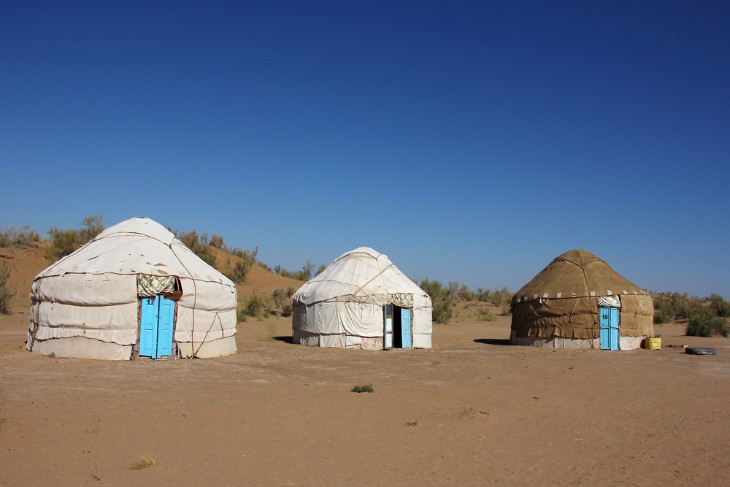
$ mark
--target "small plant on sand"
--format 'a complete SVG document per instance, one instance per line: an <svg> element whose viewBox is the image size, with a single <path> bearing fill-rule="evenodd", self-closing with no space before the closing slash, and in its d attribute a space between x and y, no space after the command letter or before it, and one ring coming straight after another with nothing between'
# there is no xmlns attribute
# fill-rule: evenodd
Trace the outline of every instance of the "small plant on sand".
<svg viewBox="0 0 730 487"><path fill-rule="evenodd" d="M149 467L155 466L157 462L153 454L138 454L135 462L131 464L129 468L132 470L140 470L145 469Z"/></svg>
<svg viewBox="0 0 730 487"><path fill-rule="evenodd" d="M366 384L368 385L354 386L351 390L351 392L360 393L371 393L375 392L371 384Z"/></svg>
<svg viewBox="0 0 730 487"><path fill-rule="evenodd" d="M418 421L416 420L412 421L407 422L407 426L412 427L416 427L418 425Z"/></svg>
<svg viewBox="0 0 730 487"><path fill-rule="evenodd" d="M461 414L465 416L472 416L476 414L476 410L471 406L465 406L461 408Z"/></svg>

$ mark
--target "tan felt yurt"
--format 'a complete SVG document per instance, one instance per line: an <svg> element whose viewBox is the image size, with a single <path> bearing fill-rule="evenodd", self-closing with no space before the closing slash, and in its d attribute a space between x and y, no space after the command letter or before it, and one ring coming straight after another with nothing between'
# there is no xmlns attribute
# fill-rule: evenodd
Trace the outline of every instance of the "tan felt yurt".
<svg viewBox="0 0 730 487"><path fill-rule="evenodd" d="M516 293L511 301L512 321L510 342L514 344L541 346L555 348L591 348L611 350L627 350L639 348L643 339L648 336L653 336L653 301L649 294L613 270L605 261L584 250L572 250L559 256Z"/></svg>
<svg viewBox="0 0 730 487"><path fill-rule="evenodd" d="M411 348L431 348L432 308L431 298L411 280L402 273L385 255L367 247L360 247L340 256L321 273L302 286L293 296L294 309L292 330L293 342L310 346L371 349Z"/></svg>
<svg viewBox="0 0 730 487"><path fill-rule="evenodd" d="M141 357L156 359L168 357L211 357L227 355L236 352L236 289L234 283L198 257L163 226L148 218L132 218L106 229L78 250L56 262L36 276L32 285L30 319L26 348L34 352L62 357L125 360Z"/></svg>

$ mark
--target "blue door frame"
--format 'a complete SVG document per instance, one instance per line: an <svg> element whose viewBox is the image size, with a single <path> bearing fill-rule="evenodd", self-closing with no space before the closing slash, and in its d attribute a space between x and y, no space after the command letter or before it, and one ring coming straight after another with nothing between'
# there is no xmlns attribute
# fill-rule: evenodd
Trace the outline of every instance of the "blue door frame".
<svg viewBox="0 0 730 487"><path fill-rule="evenodd" d="M600 332L599 336L600 346L601 350L619 350L619 309L610 307L599 307L600 319Z"/></svg>
<svg viewBox="0 0 730 487"><path fill-rule="evenodd" d="M163 296L159 295L153 298L141 298L141 305L140 328L140 338L139 355L156 359L166 356L172 356L172 344L174 324L175 308L175 301L166 298Z"/></svg>
<svg viewBox="0 0 730 487"><path fill-rule="evenodd" d="M409 308L403 308L389 304L383 306L384 314L384 338L383 349L398 348L408 349L412 348L412 310Z"/></svg>
<svg viewBox="0 0 730 487"><path fill-rule="evenodd" d="M401 308L401 348L408 349L412 348L412 342L411 319L411 308Z"/></svg>

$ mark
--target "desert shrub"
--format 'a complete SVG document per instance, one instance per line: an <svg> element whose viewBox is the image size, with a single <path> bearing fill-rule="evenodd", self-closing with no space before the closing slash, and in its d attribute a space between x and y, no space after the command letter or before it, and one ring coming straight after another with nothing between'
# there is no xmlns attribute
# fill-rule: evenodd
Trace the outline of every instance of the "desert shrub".
<svg viewBox="0 0 730 487"><path fill-rule="evenodd" d="M215 256L212 253L208 244L208 237L206 233L201 236L200 237L195 229L189 232L174 232L177 238L188 248L205 262L214 267L216 262Z"/></svg>
<svg viewBox="0 0 730 487"><path fill-rule="evenodd" d="M54 262L63 257L70 254L82 246L95 237L105 229L101 215L92 215L83 218L81 229L77 230L64 230L53 227L48 230L50 240L50 244L45 257L50 261Z"/></svg>
<svg viewBox="0 0 730 487"><path fill-rule="evenodd" d="M477 317L479 321L494 321L498 318L488 309L480 309Z"/></svg>
<svg viewBox="0 0 730 487"><path fill-rule="evenodd" d="M215 235L215 234L210 238L209 245L210 245L219 249L224 249L225 247L224 240L222 236L220 235Z"/></svg>
<svg viewBox="0 0 730 487"><path fill-rule="evenodd" d="M689 319L700 313L704 306L700 300L688 296L687 293L682 293L674 292L668 295L671 300L673 309L675 310L675 319Z"/></svg>
<svg viewBox="0 0 730 487"><path fill-rule="evenodd" d="M444 287L440 282L435 280L424 279L419 283L419 287L425 291L432 298L433 312L433 320L438 323L447 323L453 315L453 300L452 289Z"/></svg>
<svg viewBox="0 0 730 487"><path fill-rule="evenodd" d="M730 330L727 325L727 320L723 317L717 317L713 309L706 308L689 319L686 331L686 335L691 336L696 336L709 337L715 335L721 335L725 337L730 336Z"/></svg>
<svg viewBox="0 0 730 487"><path fill-rule="evenodd" d="M250 270L257 262L258 246L255 249L251 251L235 248L228 250L228 252L239 259L234 265L235 266L229 268L225 275L235 283L242 284L246 281L246 276ZM211 241L211 242L215 239L215 235Z"/></svg>
<svg viewBox="0 0 730 487"><path fill-rule="evenodd" d="M10 314L10 300L16 293L9 287L9 280L11 273L11 269L4 261L0 261L0 314Z"/></svg>
<svg viewBox="0 0 730 487"><path fill-rule="evenodd" d="M229 253L242 259L251 262L252 265L257 263L257 257L259 250L257 246L252 250L246 250L235 248L228 249Z"/></svg>
<svg viewBox="0 0 730 487"><path fill-rule="evenodd" d="M243 284L249 271L251 267L251 264L245 261L238 261L224 274L235 283L239 284Z"/></svg>
<svg viewBox="0 0 730 487"><path fill-rule="evenodd" d="M247 317L252 317L257 319L261 319L267 317L272 307L271 301L265 297L254 294L249 298L241 303L241 307L237 314L238 321L241 322L246 321Z"/></svg>
<svg viewBox="0 0 730 487"><path fill-rule="evenodd" d="M503 286L502 288L493 290L491 293L489 302L490 302L496 306L502 306L509 303L511 300L513 295L507 287Z"/></svg>
<svg viewBox="0 0 730 487"><path fill-rule="evenodd" d="M4 230L0 230L0 248L5 247L27 248L32 247L37 247L40 241L40 237L37 232L30 230L28 226L23 226L18 228L10 227Z"/></svg>
<svg viewBox="0 0 730 487"><path fill-rule="evenodd" d="M315 276L319 275L320 274L325 270L326 270L327 266L326 267L323 263L322 265L320 265L315 274Z"/></svg>
<svg viewBox="0 0 730 487"><path fill-rule="evenodd" d="M50 239L50 245L46 253L46 258L51 261L55 261L73 252L81 245L79 236L77 230L63 230L53 227L48 230L48 232Z"/></svg>
<svg viewBox="0 0 730 487"><path fill-rule="evenodd" d="M308 281L312 278L313 268L313 262L308 261L299 272L295 274L294 278L298 280L304 281Z"/></svg>
<svg viewBox="0 0 730 487"><path fill-rule="evenodd" d="M358 385L354 386L351 390L351 392L360 393L371 393L375 392L371 384L366 384L368 385Z"/></svg>
<svg viewBox="0 0 730 487"><path fill-rule="evenodd" d="M79 237L83 244L91 240L104 230L103 216L99 214L86 216L82 221L81 228L79 231Z"/></svg>
<svg viewBox="0 0 730 487"><path fill-rule="evenodd" d="M477 294L469 289L464 283L458 288L457 295L457 299L465 301L471 301L476 300Z"/></svg>
<svg viewBox="0 0 730 487"><path fill-rule="evenodd" d="M492 290L488 289L479 288L475 294L475 299L482 302L487 302L497 306L503 306L509 304L512 298L513 294L505 285L501 288Z"/></svg>
<svg viewBox="0 0 730 487"><path fill-rule="evenodd" d="M717 294L711 294L708 299L710 303L710 307L714 310L717 316L722 317L730 317L730 302L726 301L721 295Z"/></svg>
<svg viewBox="0 0 730 487"><path fill-rule="evenodd" d="M290 287L283 289L285 288L276 289L272 294L272 298L276 307L280 310L280 315L286 317L291 316L293 308L292 299L294 292L294 288Z"/></svg>
<svg viewBox="0 0 730 487"><path fill-rule="evenodd" d="M274 268L273 272L278 275L285 277L303 281L307 281L312 278L313 266L312 262L308 261L303 267L300 271L293 272L288 270L277 264Z"/></svg>
<svg viewBox="0 0 730 487"><path fill-rule="evenodd" d="M715 317L719 317L724 318L730 316L730 302L727 302L720 294L712 294L706 298L689 297L686 293L680 293L676 292L670 293L658 293L653 297L654 309L654 324L668 323L677 320L687 319L688 320L694 320L697 331L705 330L706 326L699 324L703 323L707 325L708 321Z"/></svg>
<svg viewBox="0 0 730 487"><path fill-rule="evenodd" d="M128 467L132 470L140 470L148 468L156 465L157 463L156 458L151 454L141 454L137 456L137 459Z"/></svg>
<svg viewBox="0 0 730 487"><path fill-rule="evenodd" d="M654 324L670 323L676 318L676 310L674 306L674 303L670 296L664 295L658 295L653 299L654 309Z"/></svg>

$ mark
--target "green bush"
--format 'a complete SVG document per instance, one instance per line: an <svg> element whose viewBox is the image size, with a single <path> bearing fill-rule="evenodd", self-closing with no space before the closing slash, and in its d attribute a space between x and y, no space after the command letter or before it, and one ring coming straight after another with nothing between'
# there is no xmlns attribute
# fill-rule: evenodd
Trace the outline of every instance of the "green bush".
<svg viewBox="0 0 730 487"><path fill-rule="evenodd" d="M727 320L723 317L712 316L712 313L702 313L694 317L689 320L686 331L686 336L694 336L709 337L715 335L722 335L724 338L730 336L730 330L727 325Z"/></svg>
<svg viewBox="0 0 730 487"><path fill-rule="evenodd" d="M242 322L246 321L247 317L252 317L258 319L266 318L269 314L269 311L272 307L270 300L265 297L254 294L249 299L245 300L241 303L241 307L237 313L238 322Z"/></svg>
<svg viewBox="0 0 730 487"><path fill-rule="evenodd" d="M730 317L730 302L726 301L723 297L718 294L711 294L708 299L709 299L711 308L714 309L717 316L722 317Z"/></svg>
<svg viewBox="0 0 730 487"><path fill-rule="evenodd" d="M238 284L242 284L245 283L247 275L250 270L257 262L258 246L254 250L250 251L235 248L228 250L228 252L239 259L234 266L229 268L225 275L234 282ZM211 245L212 245L217 236L214 236L211 240ZM221 236L220 244L223 245Z"/></svg>
<svg viewBox="0 0 730 487"><path fill-rule="evenodd" d="M457 294L458 299L465 301L472 301L477 300L478 294L472 291L463 283L458 289Z"/></svg>
<svg viewBox="0 0 730 487"><path fill-rule="evenodd" d="M237 284L241 284L245 283L246 277L251 267L251 264L245 261L237 261L232 268L229 268L225 275L232 281Z"/></svg>
<svg viewBox="0 0 730 487"><path fill-rule="evenodd" d="M419 283L419 287L425 291L432 298L433 312L432 317L435 322L445 324L453 317L453 300L452 289L444 287L440 282L435 280L424 279Z"/></svg>
<svg viewBox="0 0 730 487"><path fill-rule="evenodd" d="M351 392L360 393L371 393L375 392L371 384L367 384L369 385L355 386L351 389Z"/></svg>
<svg viewBox="0 0 730 487"><path fill-rule="evenodd" d="M671 323L676 317L676 310L674 306L674 303L670 296L664 295L658 295L653 299L654 309L654 323L656 324Z"/></svg>

